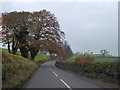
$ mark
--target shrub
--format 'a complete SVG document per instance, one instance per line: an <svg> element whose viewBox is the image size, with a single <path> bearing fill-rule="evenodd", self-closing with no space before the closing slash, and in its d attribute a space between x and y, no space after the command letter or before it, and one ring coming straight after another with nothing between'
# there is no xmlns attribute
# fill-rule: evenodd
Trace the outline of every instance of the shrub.
<svg viewBox="0 0 120 90"><path fill-rule="evenodd" d="M92 61L93 63L94 58L87 54L82 55L84 54L82 54L77 56L76 56L75 60L75 64L87 65L91 63Z"/></svg>

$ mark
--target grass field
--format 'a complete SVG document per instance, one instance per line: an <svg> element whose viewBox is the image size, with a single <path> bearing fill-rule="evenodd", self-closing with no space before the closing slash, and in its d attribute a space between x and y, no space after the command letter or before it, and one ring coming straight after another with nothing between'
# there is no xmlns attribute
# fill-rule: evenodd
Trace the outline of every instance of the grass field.
<svg viewBox="0 0 120 90"><path fill-rule="evenodd" d="M113 62L118 61L118 57L96 57L94 58L95 60L93 61L98 62Z"/></svg>
<svg viewBox="0 0 120 90"><path fill-rule="evenodd" d="M90 56L94 57L94 62L111 62L118 61L118 57L107 56L105 57L100 54L94 54ZM70 62L74 62L75 60L75 56L76 58L75 54L74 56L67 58L66 61Z"/></svg>
<svg viewBox="0 0 120 90"><path fill-rule="evenodd" d="M50 59L50 56L49 55L41 54L37 54L35 58L35 61L38 62L39 62Z"/></svg>

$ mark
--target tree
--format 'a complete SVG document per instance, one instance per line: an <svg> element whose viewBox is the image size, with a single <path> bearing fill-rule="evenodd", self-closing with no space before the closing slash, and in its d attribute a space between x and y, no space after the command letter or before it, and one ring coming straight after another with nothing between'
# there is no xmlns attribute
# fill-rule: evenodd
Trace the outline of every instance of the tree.
<svg viewBox="0 0 120 90"><path fill-rule="evenodd" d="M65 36L64 32L60 30L60 26L58 22L56 17L51 12L44 10L42 10L38 12L29 13L31 12L17 12L3 13L2 15L3 21L2 26L3 40L4 44L8 44L8 48L9 52L11 52L10 47L11 45L9 44L12 44L12 52L14 55L17 51L17 49L21 49L20 50L22 56L27 58L28 56L29 50L31 54L31 59L35 60L34 59L39 50L43 50L43 49L51 53L54 53L61 56L65 56L65 51L63 46L64 36Z"/></svg>
<svg viewBox="0 0 120 90"><path fill-rule="evenodd" d="M105 49L101 50L100 53L104 56L108 55L109 51L108 51Z"/></svg>
<svg viewBox="0 0 120 90"><path fill-rule="evenodd" d="M18 48L20 49L21 53L21 54L23 57L27 57L28 55L27 56L28 52L28 49L27 51L25 47L27 46L26 43L27 45L26 37L28 37L28 35L29 31L28 33L29 18L30 13L28 12L18 12L14 11L16 12L7 13L3 13L2 15L3 23L2 21L2 26L3 40L4 44L8 43L8 48L10 53L11 52L10 49L10 42L12 45L12 53L14 54L16 53ZM23 37L25 38L22 38Z"/></svg>
<svg viewBox="0 0 120 90"><path fill-rule="evenodd" d="M33 31L29 32L32 34L30 34L32 39L35 39L32 41L36 41L34 40L38 41L36 43L39 41L40 42L42 42L42 44L39 43L34 45L33 47L33 44L31 44L30 49L32 59L34 59L35 55L38 53L39 49L49 49L46 51L49 51L51 55L52 54L53 54L53 50L51 50L50 47L54 45L56 45L56 47L60 45L61 42L62 44L64 37L63 39L64 35L64 32L60 30L60 26L58 22L56 17L51 12L44 10L42 10L38 12L35 12L32 14L33 18L31 25L31 30ZM55 50L54 49L54 53L57 53L58 55L58 50L59 48ZM61 48L60 50L62 50ZM45 41L47 42L44 42Z"/></svg>
<svg viewBox="0 0 120 90"><path fill-rule="evenodd" d="M67 57L69 57L73 55L72 49L71 48L67 41L64 41L64 47L67 52Z"/></svg>

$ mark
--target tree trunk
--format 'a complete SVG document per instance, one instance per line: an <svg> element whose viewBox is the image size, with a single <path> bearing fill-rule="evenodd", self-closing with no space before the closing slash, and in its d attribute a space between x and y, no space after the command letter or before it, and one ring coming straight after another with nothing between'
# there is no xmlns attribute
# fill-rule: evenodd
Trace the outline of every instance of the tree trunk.
<svg viewBox="0 0 120 90"><path fill-rule="evenodd" d="M17 48L15 48L12 52L12 54L16 54L17 50Z"/></svg>
<svg viewBox="0 0 120 90"><path fill-rule="evenodd" d="M12 44L12 53L15 54L16 54L18 47L18 42L17 41L13 41Z"/></svg>
<svg viewBox="0 0 120 90"><path fill-rule="evenodd" d="M31 48L30 50L31 56L31 60L34 60L36 55L37 55L37 54L39 50L35 49L36 48Z"/></svg>
<svg viewBox="0 0 120 90"><path fill-rule="evenodd" d="M23 46L21 48L20 46L20 51L22 56L26 58L28 58L29 54L29 51L27 47Z"/></svg>
<svg viewBox="0 0 120 90"><path fill-rule="evenodd" d="M10 43L8 41L8 52L11 53L10 47Z"/></svg>

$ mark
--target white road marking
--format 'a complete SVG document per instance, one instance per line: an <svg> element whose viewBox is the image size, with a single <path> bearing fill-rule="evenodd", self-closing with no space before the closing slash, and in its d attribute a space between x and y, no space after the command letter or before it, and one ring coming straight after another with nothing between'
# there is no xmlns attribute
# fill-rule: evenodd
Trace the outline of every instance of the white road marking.
<svg viewBox="0 0 120 90"><path fill-rule="evenodd" d="M54 71L49 67L48 67L55 75L55 76L59 78L62 83L68 88L71 90L73 89L63 80L59 77L58 76L56 72Z"/></svg>
<svg viewBox="0 0 120 90"><path fill-rule="evenodd" d="M64 81L61 79L60 78L61 82L63 82L64 85L71 90L72 90L70 86Z"/></svg>
<svg viewBox="0 0 120 90"><path fill-rule="evenodd" d="M54 75L55 73L55 76L59 77L58 76L56 73L56 72L53 71Z"/></svg>

